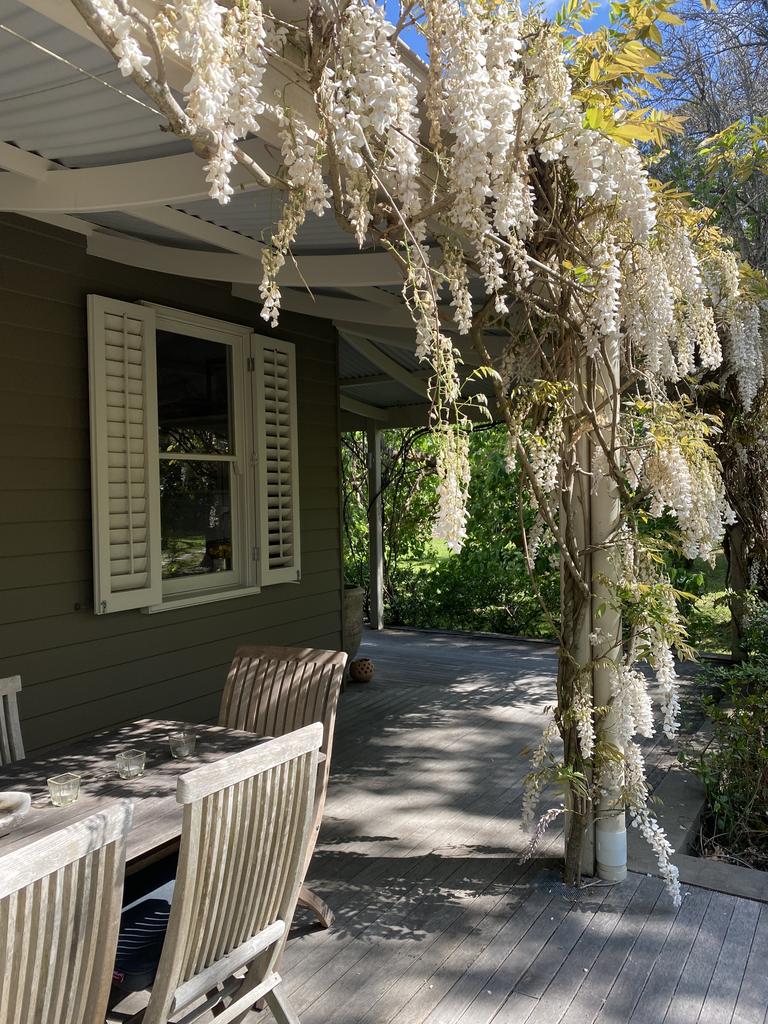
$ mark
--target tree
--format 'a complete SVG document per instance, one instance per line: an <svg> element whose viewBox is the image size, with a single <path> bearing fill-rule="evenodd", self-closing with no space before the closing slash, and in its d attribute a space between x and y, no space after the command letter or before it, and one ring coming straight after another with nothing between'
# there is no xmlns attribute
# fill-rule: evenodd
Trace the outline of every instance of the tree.
<svg viewBox="0 0 768 1024"><path fill-rule="evenodd" d="M431 534L431 521L435 498L435 454L429 431L426 427L387 431L382 432L381 496L382 500L384 578L385 601L396 612L399 590L395 577L398 564L402 559L420 557ZM344 481L344 499L345 563L347 575L351 580L367 589L369 584L368 538L368 512L371 501L377 496L368 494L367 449L365 435L361 433L342 434L342 469Z"/></svg>
<svg viewBox="0 0 768 1024"><path fill-rule="evenodd" d="M660 106L684 118L684 133L669 140L667 151L655 165L658 176L693 194L702 207L712 210L712 219L732 238L742 259L762 272L768 271L768 7L763 0L728 0L707 12L696 2L689 0L678 9L683 16L679 25L670 26L665 33L666 65L670 77L655 97ZM764 512L768 505L768 427L765 392L747 413L731 382L715 388L710 374L700 391L698 401L722 419L724 429L716 447L723 466L726 491L737 518L727 529L728 583L732 593L733 653L741 655L745 590L751 586L761 597L768 597L768 523Z"/></svg>
<svg viewBox="0 0 768 1024"><path fill-rule="evenodd" d="M285 191L283 212L263 260L262 317L274 324L280 316L278 275L304 217L330 210L362 245L375 244L390 253L403 275L402 297L416 327L416 354L432 367L431 412L438 474L436 534L457 549L466 537L468 470L467 412L457 375L454 335L469 335L494 386L496 413L507 426L511 453L538 518L522 542L534 589L539 538L547 534L560 549L562 574L556 709L535 757L524 806L530 819L543 784L557 781L567 799L538 820L540 830L558 813L568 813L565 881L578 882L584 860L609 878L620 861L625 808L656 852L674 900L681 900L670 846L651 814L637 734L653 729L650 701L637 661L650 661L662 688L664 729L675 734L677 705L673 649L685 650L685 634L650 524L678 520L675 534L661 538L692 556L712 557L730 517L715 448L719 422L691 402L681 380L724 366L737 374L739 400L749 408L764 354L763 281L740 266L725 237L707 225L681 195L652 184L635 141L661 145L681 124L676 116L648 108L648 89L658 85L660 26L675 20L671 0L628 0L611 4L612 24L588 34L581 25L595 8L589 0L570 0L555 24L506 0L432 0L404 5L397 27L387 26L381 8L364 0L310 1L305 22L286 25L254 0L224 8L211 0L174 0L150 21L127 0L71 0L99 38L168 119L169 127L203 156L212 196L225 203L232 191L228 173L236 161L259 182ZM265 116L280 126L283 166L274 176L258 166L239 143ZM263 79L272 65L302 83L312 106L300 112L284 98L263 95ZM430 56L424 74L417 78L398 43L399 32L412 23L423 33ZM165 80L166 58L187 63L192 74L182 103ZM592 819L597 833L596 857L588 852ZM549 748L556 732L563 739L563 757ZM441 249L440 265L432 263L428 242Z"/></svg>
<svg viewBox="0 0 768 1024"><path fill-rule="evenodd" d="M721 227L732 237L743 260L762 271L768 269L768 93L768 5L762 0L726 0L715 9L705 10L693 0L687 0L678 11L682 16L681 24L667 29L665 41L666 68L670 76L655 98L660 106L684 117L684 133L670 141L669 152L657 165L660 176L692 191L702 206L713 209Z"/></svg>
<svg viewBox="0 0 768 1024"><path fill-rule="evenodd" d="M469 434L470 479L466 538L461 551L449 556L434 543L431 526L436 498L435 442L427 428L403 428L381 432L384 559L384 587L387 624L474 630L552 637L557 631L532 593L521 545L522 527L530 527L534 516L519 485L519 469L508 466L505 425L488 423L479 425ZM368 587L368 507L367 452L363 433L350 433L342 436L342 462L344 485L345 571L349 580ZM546 593L546 608L552 607L559 585L559 575L552 565L552 547L540 561L537 585Z"/></svg>

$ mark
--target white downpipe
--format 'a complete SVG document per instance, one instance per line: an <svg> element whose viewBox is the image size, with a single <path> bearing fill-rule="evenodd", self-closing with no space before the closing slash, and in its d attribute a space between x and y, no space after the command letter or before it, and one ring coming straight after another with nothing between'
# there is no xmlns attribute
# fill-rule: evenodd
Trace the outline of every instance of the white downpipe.
<svg viewBox="0 0 768 1024"><path fill-rule="evenodd" d="M596 663L593 670L593 699L595 707L605 707L610 703L613 683L621 656L622 623L619 610L612 606L609 582L615 579L617 568L614 555L617 530L620 524L620 503L617 485L608 475L592 483L590 520L591 538L593 551L591 561L592 587L592 634L598 637L592 648L592 656ZM618 792L607 792L595 808L595 867L599 878L615 882L624 879L627 873L627 843L624 807ZM596 359L598 402L610 397L620 373L619 345L617 340L606 353L613 375L607 373ZM597 722L598 739L618 746L614 715L610 712ZM617 432L611 418L618 413L618 402L607 401L602 433L605 438L617 437ZM600 444L594 437L591 442L593 453Z"/></svg>

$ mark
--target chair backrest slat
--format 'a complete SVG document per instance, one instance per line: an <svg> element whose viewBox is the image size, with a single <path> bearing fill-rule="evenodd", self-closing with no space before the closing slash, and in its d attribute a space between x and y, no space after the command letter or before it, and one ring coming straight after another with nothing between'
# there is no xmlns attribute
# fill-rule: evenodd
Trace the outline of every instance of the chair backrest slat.
<svg viewBox="0 0 768 1024"><path fill-rule="evenodd" d="M0 679L0 765L4 765L24 758L25 754L20 725L17 696L21 688L21 677L17 675Z"/></svg>
<svg viewBox="0 0 768 1024"><path fill-rule="evenodd" d="M218 724L257 733L264 736L280 736L320 720L324 727L323 753L329 754L339 691L347 658L344 652L304 648L264 646L243 646L236 650L222 697Z"/></svg>
<svg viewBox="0 0 768 1024"><path fill-rule="evenodd" d="M337 707L347 656L345 652L306 648L246 645L236 649L222 696L219 718L219 725L253 732L261 736L281 736L315 722L323 724L323 741L321 749L325 756L324 762L319 766L314 810L313 839L309 845L305 873L312 855L322 819L328 782Z"/></svg>
<svg viewBox="0 0 768 1024"><path fill-rule="evenodd" d="M322 728L318 723L192 771L178 780L177 799L185 808L178 872L167 936L143 1024L164 1024L168 1015L183 1011L192 994L199 992L201 975L209 987L227 980L232 965L259 945L260 938L268 933L270 950L260 958L255 982L249 969L249 984L256 984L274 970L297 899L313 818L313 803Z"/></svg>
<svg viewBox="0 0 768 1024"><path fill-rule="evenodd" d="M131 818L131 804L119 801L103 811L0 857L0 1022L10 1024L101 1024L105 1018L117 941L124 870L126 840Z"/></svg>

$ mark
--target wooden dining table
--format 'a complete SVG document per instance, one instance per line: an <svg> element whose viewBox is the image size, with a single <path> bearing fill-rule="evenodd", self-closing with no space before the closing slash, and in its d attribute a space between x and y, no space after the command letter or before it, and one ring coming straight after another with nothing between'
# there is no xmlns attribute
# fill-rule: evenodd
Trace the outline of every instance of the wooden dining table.
<svg viewBox="0 0 768 1024"><path fill-rule="evenodd" d="M141 719L93 735L49 752L38 758L31 758L0 767L0 791L16 790L28 792L32 799L31 809L20 825L7 835L0 838L0 856L99 811L109 800L126 799L133 801L134 808L132 825L127 844L128 870L179 837L182 826L182 807L175 800L177 777L198 767L268 741L251 733L212 725L191 725L182 722ZM56 807L51 803L47 788L47 779L65 772L75 772L81 775L80 794L76 802L65 807ZM115 756L128 748L145 751L146 765L143 776L126 780L118 775ZM197 737L194 754L182 759L174 759L170 754L169 736L183 729L194 731Z"/></svg>

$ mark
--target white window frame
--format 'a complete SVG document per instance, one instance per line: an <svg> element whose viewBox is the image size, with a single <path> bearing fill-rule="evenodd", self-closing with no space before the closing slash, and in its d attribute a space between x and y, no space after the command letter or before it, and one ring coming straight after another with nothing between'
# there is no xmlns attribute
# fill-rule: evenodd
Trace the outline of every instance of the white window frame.
<svg viewBox="0 0 768 1024"><path fill-rule="evenodd" d="M261 589L257 576L256 554L258 549L256 499L258 483L256 479L256 429L253 393L249 368L252 329L248 327L164 306L141 302L155 311L155 329L224 344L230 346L231 368L231 427L233 432L234 456L201 455L191 457L205 462L217 461L228 462L232 467L230 477L232 520L233 569L222 572L162 581L163 602L145 609L149 613L258 593ZM157 457L158 482L161 460L174 458L174 454L160 452L158 444Z"/></svg>

